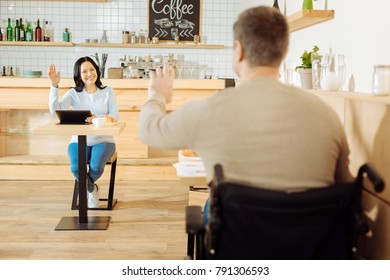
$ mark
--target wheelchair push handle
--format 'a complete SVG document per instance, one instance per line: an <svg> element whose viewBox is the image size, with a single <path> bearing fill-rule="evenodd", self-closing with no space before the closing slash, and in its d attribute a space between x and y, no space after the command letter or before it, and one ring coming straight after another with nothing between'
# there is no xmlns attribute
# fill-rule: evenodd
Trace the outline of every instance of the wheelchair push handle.
<svg viewBox="0 0 390 280"><path fill-rule="evenodd" d="M375 191L379 193L383 191L385 185L384 181L380 175L377 171L371 164L367 163L366 163L359 168L358 175L358 181L361 185L363 178L364 174L367 174L367 176L373 185L375 190Z"/></svg>

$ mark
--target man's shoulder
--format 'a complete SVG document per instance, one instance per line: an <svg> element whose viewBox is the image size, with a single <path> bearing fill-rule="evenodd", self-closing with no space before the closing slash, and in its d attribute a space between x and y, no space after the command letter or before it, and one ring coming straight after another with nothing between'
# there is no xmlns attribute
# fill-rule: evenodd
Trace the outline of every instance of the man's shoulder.
<svg viewBox="0 0 390 280"><path fill-rule="evenodd" d="M229 87L215 92L211 95L208 97L211 99L225 98L237 92L237 88L233 87Z"/></svg>

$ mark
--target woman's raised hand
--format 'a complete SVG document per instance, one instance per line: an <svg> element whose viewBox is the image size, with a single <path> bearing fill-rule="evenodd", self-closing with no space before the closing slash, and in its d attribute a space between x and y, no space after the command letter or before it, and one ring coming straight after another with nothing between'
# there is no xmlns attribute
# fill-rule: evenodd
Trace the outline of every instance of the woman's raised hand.
<svg viewBox="0 0 390 280"><path fill-rule="evenodd" d="M48 75L51 81L53 87L58 87L60 80L60 72L56 72L56 68L54 64L51 64L49 70Z"/></svg>

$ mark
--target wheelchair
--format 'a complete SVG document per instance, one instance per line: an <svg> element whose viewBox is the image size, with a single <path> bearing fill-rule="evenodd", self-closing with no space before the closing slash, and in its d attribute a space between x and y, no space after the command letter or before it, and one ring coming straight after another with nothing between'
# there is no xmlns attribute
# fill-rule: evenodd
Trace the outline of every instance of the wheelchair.
<svg viewBox="0 0 390 280"><path fill-rule="evenodd" d="M357 236L367 234L369 228L364 218L361 202L363 187L363 181L368 178L377 193L384 190L384 181L372 166L368 164L361 166L355 181L345 184L339 184L326 187L316 188L300 192L286 192L257 188L225 181L222 166L218 164L215 167L214 177L210 185L210 206L208 224L204 226L201 206L188 206L186 210L186 231L188 236L187 251L187 259L248 260L309 260L320 259L324 260L355 259Z"/></svg>

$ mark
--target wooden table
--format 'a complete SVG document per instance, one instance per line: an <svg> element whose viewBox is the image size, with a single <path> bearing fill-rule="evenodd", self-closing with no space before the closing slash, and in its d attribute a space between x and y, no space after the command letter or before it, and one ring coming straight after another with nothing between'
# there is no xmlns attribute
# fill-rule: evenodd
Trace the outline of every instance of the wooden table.
<svg viewBox="0 0 390 280"><path fill-rule="evenodd" d="M188 204L191 205L197 205L202 207L203 210L203 208L207 199L209 198L209 190L206 177L204 176L180 176L178 175L179 186L181 187L188 188Z"/></svg>
<svg viewBox="0 0 390 280"><path fill-rule="evenodd" d="M78 143L79 189L79 216L63 217L57 226L55 230L106 230L112 217L108 216L88 217L87 212L88 209L87 204L87 188L88 184L87 179L87 173L86 144L87 135L110 135L114 136L119 135L125 128L125 123L109 124L103 127L97 128L93 125L58 125L53 122L40 127L35 130L34 133L40 135L78 135Z"/></svg>
<svg viewBox="0 0 390 280"><path fill-rule="evenodd" d="M185 187L189 187L189 189L198 188L206 188L207 190L207 181L206 177L200 176L178 176L179 184L180 186Z"/></svg>

